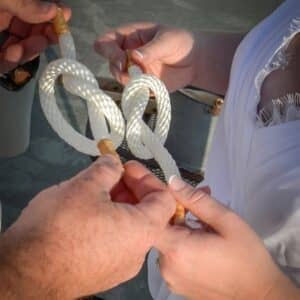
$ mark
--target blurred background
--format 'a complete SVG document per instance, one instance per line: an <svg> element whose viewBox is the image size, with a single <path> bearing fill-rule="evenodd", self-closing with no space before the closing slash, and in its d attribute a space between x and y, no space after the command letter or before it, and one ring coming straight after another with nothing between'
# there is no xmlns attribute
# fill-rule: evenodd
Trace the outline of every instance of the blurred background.
<svg viewBox="0 0 300 300"><path fill-rule="evenodd" d="M64 3L72 8L73 12L71 27L77 47L79 60L85 64L98 76L109 76L106 62L93 52L93 43L97 36L102 34L108 30L126 23L141 21L157 22L185 28L195 32L202 30L246 32L248 31L284 1L277 0L253 0L249 1L233 0L105 0L65 0ZM36 92L32 112L31 141L29 149L23 154L14 158L0 158L0 197L3 207L3 227L7 228L18 216L30 199L43 189L71 177L91 163L90 157L77 152L58 138L49 126L41 111L38 96ZM69 96L61 88L58 93L61 108L76 130L85 134L87 119L85 102L75 97ZM115 300L150 299L147 287L145 267L140 275L135 279L103 295L104 299ZM40 70L42 70L48 62L58 57L57 48L53 47L43 55ZM208 132L203 140L208 141ZM204 122L209 123L209 118Z"/></svg>
<svg viewBox="0 0 300 300"><path fill-rule="evenodd" d="M244 32L248 31L263 18L272 12L283 0L266 0L262 1L258 0L245 1L239 0L153 0L149 1L143 0L66 0L63 2L73 8L73 17L71 23L76 42L79 47L79 58L85 62L90 67L94 68L94 73L98 75L102 70L101 59L91 51L92 44L96 36L102 34L108 30L119 26L125 23L141 21L147 21L168 24L174 26L183 27L195 32L199 30L214 30Z"/></svg>

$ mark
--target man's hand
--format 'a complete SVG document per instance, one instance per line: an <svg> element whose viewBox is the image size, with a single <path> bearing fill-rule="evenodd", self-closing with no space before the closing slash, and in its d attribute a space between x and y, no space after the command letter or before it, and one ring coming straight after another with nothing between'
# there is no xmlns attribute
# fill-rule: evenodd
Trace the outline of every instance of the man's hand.
<svg viewBox="0 0 300 300"><path fill-rule="evenodd" d="M248 300L252 299L265 300L300 299L300 293L278 269L273 262L262 242L250 228L236 215L200 189L195 189L183 183L180 179L176 178L171 181L170 189L177 200L202 221L204 225L202 229L192 230L186 227L170 227L156 245L161 252L159 263L162 274L172 291L191 300L198 300L202 299L211 300L225 299Z"/></svg>
<svg viewBox="0 0 300 300"><path fill-rule="evenodd" d="M0 241L0 270L1 274L0 291L3 299L72 299L109 289L135 276L141 268L147 252L156 241L174 213L176 204L166 186L139 164L132 162L126 165L124 170L120 163L111 156L101 158L88 169L82 172L74 178L68 181L44 191L32 200L19 219L4 235ZM117 202L136 202L139 198L139 203L135 205L112 202L111 196Z"/></svg>
<svg viewBox="0 0 300 300"><path fill-rule="evenodd" d="M50 45L57 42L57 37L53 31L52 26L49 22L55 17L57 8L56 4L48 2L44 2L37 0L2 0L0 3L0 35L4 30L7 35L4 44L0 45L0 73L5 73L17 67L18 65L23 64L34 59ZM68 21L71 15L71 11L65 7L64 9L65 16Z"/></svg>
<svg viewBox="0 0 300 300"><path fill-rule="evenodd" d="M152 74L162 79L165 83L171 92L192 82L196 76L197 66L196 61L198 56L196 43L192 34L182 29L170 28L155 24L149 23L137 23L121 27L99 38L95 43L95 50L109 60L111 72L121 83L126 84L128 77L126 66L127 58L126 51L130 49L130 55L133 61L144 69L145 72Z"/></svg>

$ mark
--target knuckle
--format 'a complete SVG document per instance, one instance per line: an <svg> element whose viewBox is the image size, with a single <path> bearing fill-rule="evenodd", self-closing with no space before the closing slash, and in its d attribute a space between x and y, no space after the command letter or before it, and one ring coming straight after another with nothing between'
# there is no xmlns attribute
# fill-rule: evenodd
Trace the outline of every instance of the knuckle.
<svg viewBox="0 0 300 300"><path fill-rule="evenodd" d="M80 177L80 178L75 179L77 180L72 180L70 183L70 190L72 190L72 193L78 192L79 193L85 192L86 188L86 180L84 178Z"/></svg>
<svg viewBox="0 0 300 300"><path fill-rule="evenodd" d="M22 0L20 1L15 1L15 4L17 8L22 9L26 8L31 5L34 4L35 0Z"/></svg>
<svg viewBox="0 0 300 300"><path fill-rule="evenodd" d="M192 189L189 188L186 195L188 200L191 205L196 205L207 196L206 195L203 191L199 190L201 189L196 189L192 188Z"/></svg>
<svg viewBox="0 0 300 300"><path fill-rule="evenodd" d="M174 203L173 197L171 196L170 192L165 189L166 190L162 190L158 192L157 191L157 196L161 199L162 199L163 204L170 204Z"/></svg>
<svg viewBox="0 0 300 300"><path fill-rule="evenodd" d="M92 180L96 180L100 175L112 176L116 170L114 165L108 163L96 162L91 168L88 173L88 175Z"/></svg>
<svg viewBox="0 0 300 300"><path fill-rule="evenodd" d="M66 197L66 198L70 198L74 199L82 197L82 195L86 195L87 194L89 190L87 187L88 186L86 180L81 177L71 180L65 184L64 189L64 193Z"/></svg>

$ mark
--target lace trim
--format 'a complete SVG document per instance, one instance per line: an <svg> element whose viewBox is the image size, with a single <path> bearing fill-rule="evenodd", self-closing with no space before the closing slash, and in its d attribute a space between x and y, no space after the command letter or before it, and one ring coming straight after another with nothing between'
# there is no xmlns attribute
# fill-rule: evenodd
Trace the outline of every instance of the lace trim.
<svg viewBox="0 0 300 300"><path fill-rule="evenodd" d="M274 71L280 68L285 68L289 63L290 57L286 53L290 43L292 41L296 34L298 34L300 30L300 17L295 17L291 22L289 26L288 34L284 37L282 43L277 49L274 54L269 60L265 66L258 74L255 79L255 85L257 94L256 99L256 105L258 105L260 98L260 93L263 83L268 75ZM286 105L287 102L297 102L299 98L299 94L292 95L287 95L285 98L273 100L271 104L265 108L260 111L257 116L258 123L259 127L272 126L280 123L274 124L275 120L279 123L279 119L277 115L278 111L281 116L281 122L287 122L287 116L280 114L291 108L292 104L288 104L289 108L283 109ZM299 105L295 105L295 110L298 110ZM290 99L287 101L285 100Z"/></svg>
<svg viewBox="0 0 300 300"><path fill-rule="evenodd" d="M266 127L273 126L291 121L300 120L300 96L299 92L294 94L290 94L282 98L274 100L268 105L262 109L260 111L257 117L259 127Z"/></svg>

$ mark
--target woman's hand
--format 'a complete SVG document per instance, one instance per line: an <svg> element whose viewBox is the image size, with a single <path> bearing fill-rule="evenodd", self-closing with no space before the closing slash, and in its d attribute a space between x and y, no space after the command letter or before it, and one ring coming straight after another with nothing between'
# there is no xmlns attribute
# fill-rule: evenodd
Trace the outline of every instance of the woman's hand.
<svg viewBox="0 0 300 300"><path fill-rule="evenodd" d="M186 227L170 227L157 245L161 253L159 263L162 275L173 292L192 300L205 299L222 300L227 299L246 300L255 299L260 300L273 299L300 299L300 293L277 268L262 242L250 228L235 214L212 198L200 189L195 189L184 183L177 177L169 183L174 197L205 224L202 229L192 230Z"/></svg>
<svg viewBox="0 0 300 300"><path fill-rule="evenodd" d="M156 76L163 80L170 91L174 91L192 82L196 76L197 68L196 59L197 61L197 45L192 34L187 31L181 29L171 28L151 23L138 23L120 27L113 31L109 32L95 42L95 50L109 60L111 72L120 82L124 84L128 81L127 67L127 55L126 51L129 51L132 61L142 67L145 72Z"/></svg>
<svg viewBox="0 0 300 300"><path fill-rule="evenodd" d="M52 24L49 23L56 15L57 6L53 3L36 0L2 0L0 3L0 33L6 30L6 38L4 43L0 47L0 73L6 73L20 65L32 60L38 56L51 44L57 43L57 37L52 28ZM69 8L64 8L64 13L67 20L69 20L71 16L71 12Z"/></svg>

